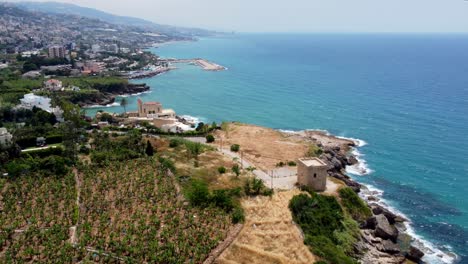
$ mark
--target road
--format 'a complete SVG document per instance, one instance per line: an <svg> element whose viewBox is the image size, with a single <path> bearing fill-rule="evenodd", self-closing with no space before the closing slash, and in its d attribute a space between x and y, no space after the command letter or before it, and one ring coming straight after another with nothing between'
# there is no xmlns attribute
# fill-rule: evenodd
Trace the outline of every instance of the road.
<svg viewBox="0 0 468 264"><path fill-rule="evenodd" d="M284 189L288 190L293 189L297 180L297 176L295 175L287 177L272 177L264 171L259 169L254 169L253 173L255 177L262 180L266 186L276 189ZM223 154L228 156L234 159L234 158L238 159L241 164L243 168L256 167L254 164L246 160L245 158L241 159L239 153L233 152L228 149L221 149L217 146L217 150ZM184 138L191 141L205 144L206 142L205 138L201 137L188 137Z"/></svg>

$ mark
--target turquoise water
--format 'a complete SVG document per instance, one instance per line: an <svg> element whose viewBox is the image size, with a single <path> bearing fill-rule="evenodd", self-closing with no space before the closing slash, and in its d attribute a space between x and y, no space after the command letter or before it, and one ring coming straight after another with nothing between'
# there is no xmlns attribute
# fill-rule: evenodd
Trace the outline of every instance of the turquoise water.
<svg viewBox="0 0 468 264"><path fill-rule="evenodd" d="M190 58L203 57L230 68L222 72L206 72L192 65L178 65L179 69L159 76L142 80L151 86L151 93L140 95L143 100L157 100L179 113L198 117L206 121L234 120L287 130L324 129L336 135L365 140L368 144L359 149L372 172L366 175L353 175L358 181L383 191L382 198L412 220L412 229L436 248L455 252L459 257L459 262L468 263L468 59L468 35L286 35L265 34L261 35L238 35L167 45L153 51L164 57ZM136 109L136 97L129 97L131 109ZM107 111L122 111L121 107L109 107ZM429 262L441 262L433 255Z"/></svg>

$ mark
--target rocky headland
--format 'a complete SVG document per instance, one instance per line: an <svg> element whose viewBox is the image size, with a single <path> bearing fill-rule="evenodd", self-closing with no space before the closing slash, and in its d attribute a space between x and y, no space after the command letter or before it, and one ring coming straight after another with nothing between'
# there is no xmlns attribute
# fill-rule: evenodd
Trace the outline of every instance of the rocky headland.
<svg viewBox="0 0 468 264"><path fill-rule="evenodd" d="M423 263L422 258L424 254L421 250L411 244L413 238L407 233L405 224L408 220L385 207L377 203L379 199L374 196L373 195L362 196L372 211L372 216L360 225L361 232L361 236L359 240L355 245L355 252L356 256L362 263L371 264L381 263L382 264L403 263L410 261L417 263ZM354 180L346 174L346 167L355 165L360 161L352 153L352 148L357 147L357 143L353 140L335 137L324 132L320 131L304 131L297 133L300 137L313 142L322 148L323 152L319 157L328 164L328 172L330 176L338 179L358 193L367 188Z"/></svg>
<svg viewBox="0 0 468 264"><path fill-rule="evenodd" d="M128 95L133 95L138 94L149 91L150 87L145 84L134 84L130 83L121 89L116 89L109 92L100 92L93 96L88 96L76 102L80 107L87 107L99 105L102 106L110 105L114 103L117 96Z"/></svg>

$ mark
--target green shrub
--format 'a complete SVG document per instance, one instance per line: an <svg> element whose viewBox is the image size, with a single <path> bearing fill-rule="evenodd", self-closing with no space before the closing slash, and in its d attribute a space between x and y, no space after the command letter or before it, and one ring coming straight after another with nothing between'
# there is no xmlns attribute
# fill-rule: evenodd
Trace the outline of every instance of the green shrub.
<svg viewBox="0 0 468 264"><path fill-rule="evenodd" d="M187 193L187 196L190 202L193 206L200 206L204 207L208 205L210 202L210 194L208 189L208 185L206 183L199 180L193 180L189 189Z"/></svg>
<svg viewBox="0 0 468 264"><path fill-rule="evenodd" d="M214 136L210 134L211 135L207 135L206 138L206 143L213 143L215 140Z"/></svg>
<svg viewBox="0 0 468 264"><path fill-rule="evenodd" d="M179 146L180 145L180 141L178 139L174 138L172 138L171 140L170 138L169 147L174 148Z"/></svg>
<svg viewBox="0 0 468 264"><path fill-rule="evenodd" d="M235 207L233 212L232 215L232 223L235 223L233 224L244 222L245 218L244 212L242 208L240 206L236 206L238 207Z"/></svg>
<svg viewBox="0 0 468 264"><path fill-rule="evenodd" d="M275 167L283 167L285 165L283 161L281 161L275 165L277 166Z"/></svg>
<svg viewBox="0 0 468 264"><path fill-rule="evenodd" d="M238 144L233 144L232 146L231 144L230 150L233 152L238 152L240 149L240 145Z"/></svg>
<svg viewBox="0 0 468 264"><path fill-rule="evenodd" d="M363 222L367 219L372 216L372 212L365 202L349 187L339 189L339 194L341 199L341 203L345 209L348 214L355 220L359 222Z"/></svg>
<svg viewBox="0 0 468 264"><path fill-rule="evenodd" d="M350 254L352 254L354 249L354 245L359 237L360 231L359 227L356 221L348 217L345 217L345 218L342 222L344 229L343 231L334 230L333 237L336 242L337 240L338 247L342 249L345 253Z"/></svg>
<svg viewBox="0 0 468 264"><path fill-rule="evenodd" d="M79 153L87 155L90 153L90 149L84 145L81 145L79 149Z"/></svg>
<svg viewBox="0 0 468 264"><path fill-rule="evenodd" d="M177 172L176 171L176 168L174 162L171 160L166 158L160 157L159 156L158 160L160 164L159 168L160 166L161 171L165 171L169 170L173 173Z"/></svg>
<svg viewBox="0 0 468 264"><path fill-rule="evenodd" d="M218 171L221 175L222 174L226 173L226 168L222 166L220 167L218 167Z"/></svg>
<svg viewBox="0 0 468 264"><path fill-rule="evenodd" d="M55 144L60 143L64 140L63 139L62 135L48 135L50 136L46 136L46 140L47 144Z"/></svg>
<svg viewBox="0 0 468 264"><path fill-rule="evenodd" d="M292 161L289 161L288 164L288 166L296 166L297 165L296 162Z"/></svg>
<svg viewBox="0 0 468 264"><path fill-rule="evenodd" d="M314 254L322 258L328 263L336 263L353 264L357 262L353 259L345 254L352 253L353 246L359 233L359 229L357 223L350 218L345 216L341 207L335 197L319 195L309 191L310 195L302 194L294 196L291 200L289 206L293 216L293 220L300 226L305 235L305 244L309 246Z"/></svg>
<svg viewBox="0 0 468 264"><path fill-rule="evenodd" d="M244 185L244 191L246 195L253 196L259 195L270 196L273 194L273 189L271 189L266 187L261 179L253 178L249 179L247 179Z"/></svg>
<svg viewBox="0 0 468 264"><path fill-rule="evenodd" d="M314 254L325 259L330 263L349 264L356 264L357 262L352 259L352 258L348 256L339 248L332 242L332 240L325 236L315 236L305 235L305 244L309 246Z"/></svg>
<svg viewBox="0 0 468 264"><path fill-rule="evenodd" d="M232 167L233 174L234 173L235 173L237 178L240 174L240 168L238 164L234 164Z"/></svg>
<svg viewBox="0 0 468 264"><path fill-rule="evenodd" d="M319 147L315 145L310 145L308 150L305 155L307 156L305 157L316 157L320 156L323 152L323 150Z"/></svg>
<svg viewBox="0 0 468 264"><path fill-rule="evenodd" d="M210 201L217 207L221 208L227 212L231 212L234 207L234 203L232 199L232 197L229 191L227 190L214 190Z"/></svg>

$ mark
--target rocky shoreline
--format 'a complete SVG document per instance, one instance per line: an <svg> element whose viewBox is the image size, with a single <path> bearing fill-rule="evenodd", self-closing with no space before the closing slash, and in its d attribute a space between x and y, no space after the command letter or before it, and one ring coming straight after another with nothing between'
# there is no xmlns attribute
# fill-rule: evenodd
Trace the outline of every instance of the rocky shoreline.
<svg viewBox="0 0 468 264"><path fill-rule="evenodd" d="M150 87L145 84L133 84L129 83L125 89L119 91L108 93L100 93L100 96L92 98L88 98L77 103L80 107L87 108L92 107L97 105L101 106L105 106L110 105L114 103L117 96L128 95L133 95L149 91Z"/></svg>
<svg viewBox="0 0 468 264"><path fill-rule="evenodd" d="M405 224L408 220L403 217L376 203L378 198L370 196L365 201L372 211L373 216L360 225L361 233L360 240L355 245L355 253L357 258L364 264L382 264L405 263L407 260L415 263L424 263L421 258L425 255L421 250L411 244L413 238L407 233ZM323 160L329 165L328 170L329 175L342 181L356 192L359 193L366 187L360 184L347 175L345 171L346 167L354 165L359 162L355 156L351 154L351 149L358 146L353 140L338 138L321 131L303 131L299 133L302 138L312 141L324 150L320 157Z"/></svg>

